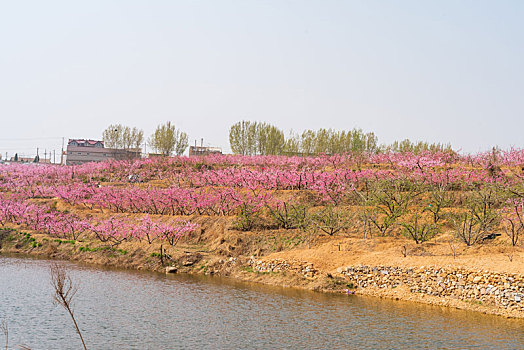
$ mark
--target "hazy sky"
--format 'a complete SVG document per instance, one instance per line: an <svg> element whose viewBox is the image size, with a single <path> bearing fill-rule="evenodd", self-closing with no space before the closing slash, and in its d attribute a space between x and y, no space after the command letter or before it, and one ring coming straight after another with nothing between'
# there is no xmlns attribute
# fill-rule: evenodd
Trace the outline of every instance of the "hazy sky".
<svg viewBox="0 0 524 350"><path fill-rule="evenodd" d="M381 143L404 139L448 142L466 152L484 150L493 145L524 147L524 1L284 1L219 1L128 1L48 1L0 0L0 153L34 154L36 147L60 150L61 138L101 138L102 131L113 122L142 128L148 136L158 124L169 120L188 133L191 140L204 138L204 143L228 149L228 129L234 122L244 119L270 122L287 131L322 128L349 129L356 127L375 132Z"/></svg>

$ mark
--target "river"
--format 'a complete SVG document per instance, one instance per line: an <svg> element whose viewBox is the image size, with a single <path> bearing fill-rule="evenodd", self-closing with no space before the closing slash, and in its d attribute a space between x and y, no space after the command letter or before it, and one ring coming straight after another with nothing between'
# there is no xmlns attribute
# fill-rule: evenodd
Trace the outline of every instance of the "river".
<svg viewBox="0 0 524 350"><path fill-rule="evenodd" d="M460 349L465 348L492 349L524 349L524 321L508 319L471 312L367 297L325 294L298 290L243 283L216 277L173 275L96 268L61 262L80 286L74 304L75 314L83 333L88 349L230 349L234 348L275 349L359 349L363 348L384 349ZM34 349L79 349L82 345L64 308L53 304L53 293L49 276L50 261L0 256L0 318L8 321L10 349L22 344ZM4 335L0 333L0 349L5 340Z"/></svg>

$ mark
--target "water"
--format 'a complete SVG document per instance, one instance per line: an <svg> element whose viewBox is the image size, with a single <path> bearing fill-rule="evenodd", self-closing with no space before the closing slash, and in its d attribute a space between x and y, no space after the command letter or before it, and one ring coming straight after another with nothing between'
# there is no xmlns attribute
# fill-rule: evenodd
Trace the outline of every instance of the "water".
<svg viewBox="0 0 524 350"><path fill-rule="evenodd" d="M81 283L75 299L75 313L89 349L229 349L233 348L274 349L359 349L363 348L384 349L420 348L425 349L524 349L524 322L470 312L373 298L339 295L332 295L235 282L220 278L157 274L92 268L64 262L74 280ZM81 344L66 311L52 302L53 291L49 279L50 261L0 257L0 319L6 319L9 325L10 347L22 344L35 349L80 349ZM0 333L0 348L6 339Z"/></svg>

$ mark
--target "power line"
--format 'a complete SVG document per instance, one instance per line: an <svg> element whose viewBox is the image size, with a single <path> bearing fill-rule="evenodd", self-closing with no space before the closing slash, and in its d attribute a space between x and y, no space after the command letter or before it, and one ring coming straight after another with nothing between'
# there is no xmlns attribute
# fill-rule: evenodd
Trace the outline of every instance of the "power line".
<svg viewBox="0 0 524 350"><path fill-rule="evenodd" d="M40 137L36 138L0 138L0 141L27 141L44 140L52 140L61 139L61 137Z"/></svg>
<svg viewBox="0 0 524 350"><path fill-rule="evenodd" d="M17 150L22 151L33 150L36 148L34 147L30 147L22 148L18 147L14 148L5 148L0 146L0 150L6 151L6 150L10 151Z"/></svg>

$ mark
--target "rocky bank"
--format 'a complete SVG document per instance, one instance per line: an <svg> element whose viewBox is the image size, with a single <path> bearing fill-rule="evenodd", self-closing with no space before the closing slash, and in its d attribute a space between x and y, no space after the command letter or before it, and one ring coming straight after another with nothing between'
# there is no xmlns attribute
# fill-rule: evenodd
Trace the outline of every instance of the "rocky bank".
<svg viewBox="0 0 524 350"><path fill-rule="evenodd" d="M483 312L514 317L524 318L524 275L505 273L496 273L479 270L468 270L463 268L451 267L423 266L416 267L374 266L359 265L338 267L336 274L327 274L332 278L341 278L346 282L347 292L380 296L445 305L450 305L449 301L459 301L450 306L467 309L482 309ZM289 272L300 275L307 279L319 278L321 274L311 263L278 259L266 261L252 258L249 262L255 272ZM424 302L424 296L430 297Z"/></svg>

